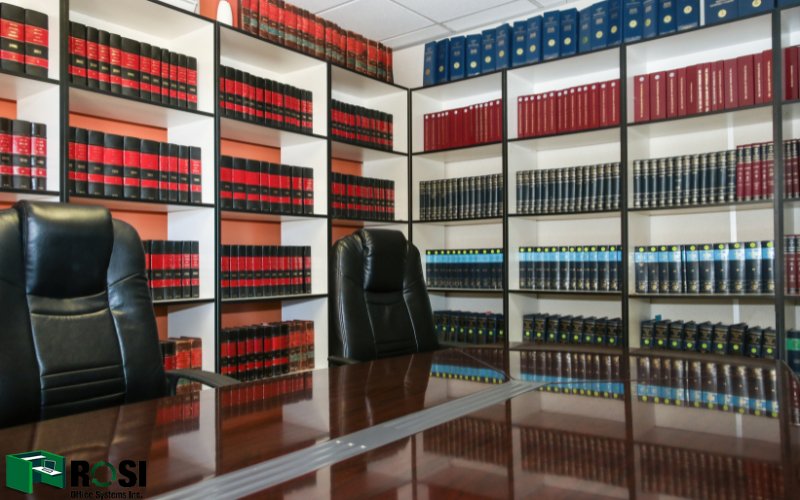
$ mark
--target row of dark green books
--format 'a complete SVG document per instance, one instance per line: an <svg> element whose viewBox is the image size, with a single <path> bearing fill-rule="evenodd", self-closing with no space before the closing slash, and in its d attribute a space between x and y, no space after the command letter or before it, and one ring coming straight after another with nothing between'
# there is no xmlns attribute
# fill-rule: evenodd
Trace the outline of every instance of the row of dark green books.
<svg viewBox="0 0 800 500"><path fill-rule="evenodd" d="M427 285L431 287L485 289L501 289L503 278L503 249L465 249L461 250L425 250Z"/></svg>
<svg viewBox="0 0 800 500"><path fill-rule="evenodd" d="M735 358L721 358L717 360L687 360L659 357L656 353L652 355L636 356L636 397L640 402L717 410L777 418L779 413L777 393L777 371L771 368L737 365Z"/></svg>
<svg viewBox="0 0 800 500"><path fill-rule="evenodd" d="M496 464L505 467L509 460L510 427L501 421L494 421L467 416L446 422L423 432L423 449L426 453L430 453L482 463ZM481 446L475 446L475 443L486 443Z"/></svg>
<svg viewBox="0 0 800 500"><path fill-rule="evenodd" d="M538 313L523 315L523 330L522 335L523 343L542 344L576 344L618 346L624 343L625 337L621 335L621 318L592 317Z"/></svg>
<svg viewBox="0 0 800 500"><path fill-rule="evenodd" d="M470 357L457 350L447 350L437 352L431 365L430 373L433 377L468 381L491 384L500 384L506 382L506 377L501 370L504 363L504 349L490 349L470 348Z"/></svg>
<svg viewBox="0 0 800 500"><path fill-rule="evenodd" d="M426 181L420 182L420 220L427 221L472 219L477 218L499 217L503 216L503 179L501 174Z"/></svg>
<svg viewBox="0 0 800 500"><path fill-rule="evenodd" d="M503 344L505 339L505 323L503 314L441 310L434 312L434 325L437 338L441 341L466 343L471 344Z"/></svg>
<svg viewBox="0 0 800 500"><path fill-rule="evenodd" d="M543 474L562 476L588 481L594 481L620 487L627 487L626 449L624 440L569 432L561 430L521 427L520 441L522 452L522 468L527 471Z"/></svg>
<svg viewBox="0 0 800 500"><path fill-rule="evenodd" d="M767 358L774 359L776 355L776 330L770 327L748 326L745 322L732 325L721 323L686 321L672 321L667 318L641 321L641 348L688 351L726 355L741 355L756 358Z"/></svg>
<svg viewBox="0 0 800 500"><path fill-rule="evenodd" d="M622 254L620 245L594 245L592 246L532 247L519 247L519 280L521 289L568 291L620 291L619 279Z"/></svg>
<svg viewBox="0 0 800 500"><path fill-rule="evenodd" d="M516 175L517 214L544 214L601 211L618 210L620 189L619 180L619 162L594 165L547 169L519 171Z"/></svg>
<svg viewBox="0 0 800 500"><path fill-rule="evenodd" d="M636 293L689 294L773 294L775 289L774 262L774 245L772 241L752 241L750 242L710 243L701 244L646 246L636 247L634 256Z"/></svg>
<svg viewBox="0 0 800 500"><path fill-rule="evenodd" d="M552 351L520 351L520 361L521 379L545 384L538 390L549 392L615 399L621 399L624 394L624 385L621 373L621 354L578 353L569 351L566 347L564 352Z"/></svg>

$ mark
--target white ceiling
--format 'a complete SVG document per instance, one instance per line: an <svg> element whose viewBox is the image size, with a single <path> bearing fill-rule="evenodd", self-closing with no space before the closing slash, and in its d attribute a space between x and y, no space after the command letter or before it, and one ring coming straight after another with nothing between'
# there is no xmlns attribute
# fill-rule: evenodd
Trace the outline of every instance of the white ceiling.
<svg viewBox="0 0 800 500"><path fill-rule="evenodd" d="M399 49L452 35L506 19L523 18L528 15L568 3L569 0L288 0L293 4L306 9L338 24L346 29L352 30L395 49Z"/></svg>

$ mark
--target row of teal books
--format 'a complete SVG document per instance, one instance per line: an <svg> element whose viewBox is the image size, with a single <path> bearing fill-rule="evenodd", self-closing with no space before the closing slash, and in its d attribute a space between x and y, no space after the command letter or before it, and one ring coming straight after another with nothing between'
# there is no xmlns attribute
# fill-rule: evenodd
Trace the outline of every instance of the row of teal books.
<svg viewBox="0 0 800 500"><path fill-rule="evenodd" d="M427 43L424 48L423 85L427 86L477 76L495 71L574 55L699 27L701 23L710 25L771 10L776 4L781 7L800 4L800 0L703 0L703 17L699 0L603 0L580 10L574 8L549 12L510 24L506 23L478 34L453 37Z"/></svg>

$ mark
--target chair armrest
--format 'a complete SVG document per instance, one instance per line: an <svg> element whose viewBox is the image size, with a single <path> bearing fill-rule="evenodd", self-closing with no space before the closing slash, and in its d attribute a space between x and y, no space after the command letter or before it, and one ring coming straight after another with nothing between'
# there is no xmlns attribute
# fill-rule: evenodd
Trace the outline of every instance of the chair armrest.
<svg viewBox="0 0 800 500"><path fill-rule="evenodd" d="M328 359L329 365L333 366L354 365L359 363L359 361L349 358L342 357L338 356L329 356Z"/></svg>
<svg viewBox="0 0 800 500"><path fill-rule="evenodd" d="M179 380L184 379L200 383L215 388L224 387L239 384L240 381L227 376L211 372L195 369L181 369L166 371L167 382L170 395L174 395Z"/></svg>

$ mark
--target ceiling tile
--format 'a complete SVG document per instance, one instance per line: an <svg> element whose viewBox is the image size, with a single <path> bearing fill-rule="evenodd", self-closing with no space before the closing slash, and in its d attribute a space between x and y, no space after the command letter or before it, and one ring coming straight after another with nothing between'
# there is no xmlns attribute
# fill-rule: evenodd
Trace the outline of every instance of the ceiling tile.
<svg viewBox="0 0 800 500"><path fill-rule="evenodd" d="M394 49L398 49L425 42L430 40L437 39L449 36L452 32L439 25L433 25L428 27L387 39L380 40L382 43Z"/></svg>
<svg viewBox="0 0 800 500"><path fill-rule="evenodd" d="M444 23L447 27L456 32L468 30L479 27L489 25L495 22L517 18L535 11L540 10L530 2L526 0L517 0L512 2L480 12L449 21Z"/></svg>
<svg viewBox="0 0 800 500"><path fill-rule="evenodd" d="M351 0L291 0L290 3L296 6L307 10L315 14L328 9L350 2Z"/></svg>
<svg viewBox="0 0 800 500"><path fill-rule="evenodd" d="M576 3L576 2L568 0L534 0L534 3L538 4L544 7L551 7L563 4L570 3Z"/></svg>
<svg viewBox="0 0 800 500"><path fill-rule="evenodd" d="M429 26L433 23L421 16L389 0L356 0L326 11L321 15L327 19L337 23L344 28L352 30L372 39L385 39Z"/></svg>
<svg viewBox="0 0 800 500"><path fill-rule="evenodd" d="M397 3L405 6L414 11L435 21L440 22L471 14L504 4L511 0L400 0L393 0Z"/></svg>

